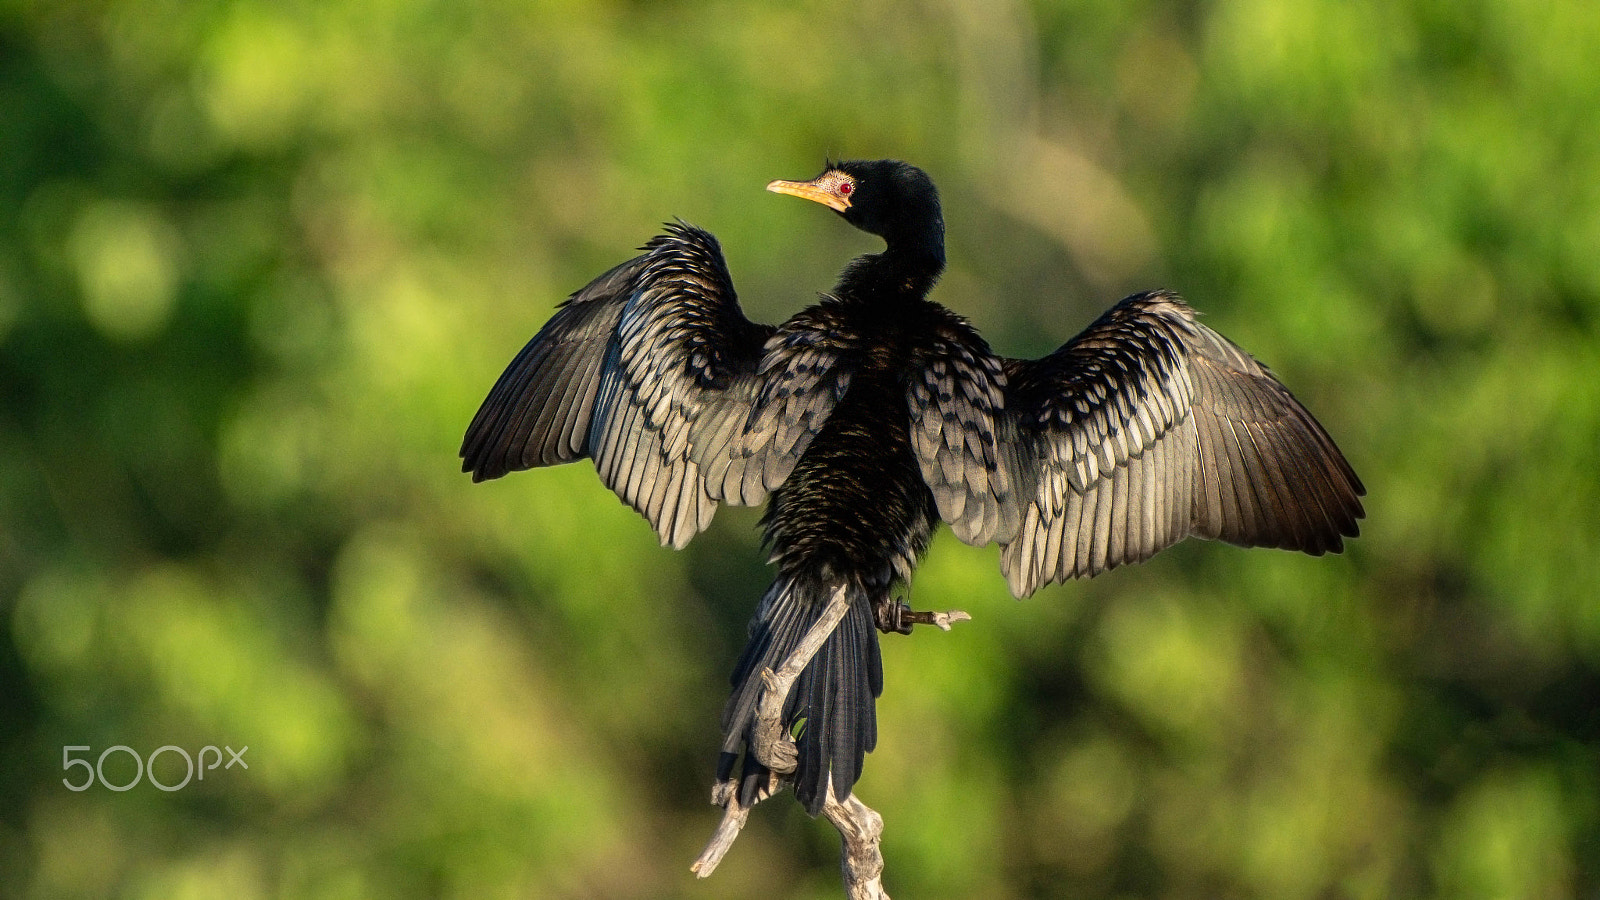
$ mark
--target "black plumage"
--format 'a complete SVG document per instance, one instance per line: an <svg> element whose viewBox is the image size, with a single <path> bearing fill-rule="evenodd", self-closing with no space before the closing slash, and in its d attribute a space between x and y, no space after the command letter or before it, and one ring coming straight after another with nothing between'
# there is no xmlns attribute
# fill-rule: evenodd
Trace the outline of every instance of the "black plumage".
<svg viewBox="0 0 1600 900"><path fill-rule="evenodd" d="M1356 534L1364 487L1326 432L1263 365L1203 324L1175 293L1156 291L1128 297L1052 355L1033 361L997 357L970 324L925 297L944 268L943 222L936 190L922 170L898 161L838 162L810 182L773 182L768 189L822 202L887 245L848 264L832 292L777 327L749 322L742 314L718 244L709 233L680 222L571 297L507 368L472 421L460 452L475 481L590 456L604 482L651 523L664 543L680 548L709 524L717 503L769 504L762 523L778 576L759 603L724 714L723 775L746 742L763 667L778 667L840 585L849 592L851 610L796 683L784 711L785 728L801 725L795 790L812 815L822 808L829 774L836 797L847 797L877 739L873 705L883 686L877 631L910 630L893 589L908 580L940 519L968 544L1001 544L1001 567L1014 594L1143 560L1188 535L1323 554ZM746 759L746 793L753 792L765 770Z"/></svg>

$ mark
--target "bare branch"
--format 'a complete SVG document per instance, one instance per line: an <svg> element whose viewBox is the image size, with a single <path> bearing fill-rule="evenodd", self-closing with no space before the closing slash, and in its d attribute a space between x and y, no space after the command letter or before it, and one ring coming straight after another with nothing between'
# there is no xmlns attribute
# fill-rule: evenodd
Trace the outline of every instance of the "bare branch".
<svg viewBox="0 0 1600 900"><path fill-rule="evenodd" d="M769 668L762 670L763 688L749 742L750 753L771 771L768 784L757 795L750 807L742 805L739 798L739 778L717 783L712 789L712 804L724 807L724 814L712 837L691 869L700 879L709 876L734 843L748 818L749 809L756 803L778 792L786 780L782 776L795 770L798 759L796 745L782 732L782 711L793 683L830 636L850 608L846 586L836 588L821 616L775 673ZM829 803L832 797L830 784Z"/></svg>
<svg viewBox="0 0 1600 900"><path fill-rule="evenodd" d="M776 772L789 773L796 769L798 758L797 747L784 732L782 721L783 708L794 682L833 632L850 607L846 586L841 584L834 591L823 613L776 672L768 668L761 672L764 688L757 705L749 742L750 752L764 765Z"/></svg>
<svg viewBox="0 0 1600 900"><path fill-rule="evenodd" d="M841 802L834 797L830 783L822 812L841 834L841 872L848 900L890 900L881 883L884 862L880 847L883 824L882 816L860 801L853 793Z"/></svg>
<svg viewBox="0 0 1600 900"><path fill-rule="evenodd" d="M710 876L744 828L751 806L780 791L796 767L797 749L782 729L782 711L793 684L850 609L846 588L841 585L835 590L821 616L776 672L769 668L762 671L763 686L749 740L750 753L769 769L768 782L748 807L741 804L738 777L714 785L711 802L724 808L722 820L691 870L700 878ZM852 794L841 801L834 795L830 777L825 783L826 794L822 813L841 834L841 872L848 900L890 900L881 883L884 862L880 845L884 825L882 817ZM913 624L931 624L948 632L951 623L971 618L964 611L914 613Z"/></svg>
<svg viewBox="0 0 1600 900"><path fill-rule="evenodd" d="M710 876L739 835L748 817L750 807L742 806L738 797L739 778L734 778L714 785L712 793L712 804L724 807L723 818L705 848L690 869L700 878Z"/></svg>
<svg viewBox="0 0 1600 900"><path fill-rule="evenodd" d="M959 621L971 621L971 615L961 610L950 610L943 612L930 612L923 614L927 616L926 620L918 620L917 624L931 624L946 632L950 632L952 623Z"/></svg>

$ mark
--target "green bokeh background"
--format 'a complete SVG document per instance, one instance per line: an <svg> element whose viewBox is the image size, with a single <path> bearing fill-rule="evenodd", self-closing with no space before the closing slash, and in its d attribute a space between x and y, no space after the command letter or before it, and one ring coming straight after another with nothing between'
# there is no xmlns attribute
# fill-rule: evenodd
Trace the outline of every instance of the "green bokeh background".
<svg viewBox="0 0 1600 900"><path fill-rule="evenodd" d="M514 0L0 0L0 895L33 898L836 897L836 835L785 798L762 806L712 881L687 872L718 816L707 803L726 679L765 579L752 510L729 510L684 553L671 553L580 464L475 486L457 471L458 438L501 368L562 298L680 216L719 234L751 317L776 322L807 302L872 241L814 206L762 192L768 179L814 175L825 155L905 157L929 170L944 191L951 267L936 293L1011 356L1048 353L1124 293L1173 286L1277 372L1333 432L1370 488L1368 522L1344 556L1319 559L1190 542L1140 566L1011 601L995 556L940 534L913 586L916 605L974 613L956 632L887 638L880 740L858 792L886 817L887 887L900 897L1593 898L1600 889L1600 17L1590 0L1215 0L1211 2L546 2ZM247 748L248 768L218 769L176 791L63 787L63 747ZM120 751L103 768L117 785L136 774ZM171 752L155 768L170 785L184 770Z"/></svg>

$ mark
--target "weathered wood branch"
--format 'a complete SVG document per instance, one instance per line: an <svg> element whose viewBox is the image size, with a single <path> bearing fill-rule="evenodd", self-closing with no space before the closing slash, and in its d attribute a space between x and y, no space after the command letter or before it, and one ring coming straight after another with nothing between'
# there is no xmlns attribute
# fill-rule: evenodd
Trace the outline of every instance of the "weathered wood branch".
<svg viewBox="0 0 1600 900"><path fill-rule="evenodd" d="M784 776L795 771L798 759L797 749L782 727L782 711L794 682L827 640L849 609L849 599L846 587L841 585L835 589L821 615L776 672L769 668L762 670L763 692L758 701L749 740L749 752L771 771L772 783L747 807L739 799L739 781L737 777L714 785L711 803L723 807L723 817L709 842L690 870L703 879L712 873L735 841L747 820L749 809L766 797L778 792L787 780Z"/></svg>
<svg viewBox="0 0 1600 900"><path fill-rule="evenodd" d="M835 589L821 615L775 673L770 667L761 671L763 690L757 704L749 742L750 751L759 762L776 772L787 775L797 769L798 753L796 745L783 728L782 713L793 684L837 627L849 610L849 599L846 586L841 584Z"/></svg>
<svg viewBox="0 0 1600 900"><path fill-rule="evenodd" d="M823 814L841 834L841 873L848 900L890 900L880 883L884 865L880 844L884 823L881 815L864 804L852 793L843 801L836 800L829 784Z"/></svg>
<svg viewBox="0 0 1600 900"><path fill-rule="evenodd" d="M749 739L749 752L769 770L769 782L748 807L739 798L740 780L736 777L716 784L712 791L712 803L723 808L723 818L691 869L699 878L709 877L729 850L746 824L751 807L778 792L790 781L797 766L797 748L782 726L782 711L794 683L848 612L850 602L845 585L835 590L820 617L776 671L769 668L762 670L763 690L758 700ZM831 777L825 786L827 792L822 813L841 835L841 872L848 900L890 900L880 881L884 865L880 844L884 825L882 817L852 794L841 801L833 794ZM949 632L951 623L971 619L964 611L908 613L910 623L932 625Z"/></svg>
<svg viewBox="0 0 1600 900"><path fill-rule="evenodd" d="M925 611L909 611L904 616L904 620L912 624L932 625L946 632L950 631L952 623L960 621L970 621L972 617L963 610L950 610L945 612Z"/></svg>
<svg viewBox="0 0 1600 900"><path fill-rule="evenodd" d="M690 868L700 879L711 875L739 835L747 819L750 807L741 805L739 798L739 778L734 778L714 785L712 793L712 804L724 807L723 816L707 845Z"/></svg>

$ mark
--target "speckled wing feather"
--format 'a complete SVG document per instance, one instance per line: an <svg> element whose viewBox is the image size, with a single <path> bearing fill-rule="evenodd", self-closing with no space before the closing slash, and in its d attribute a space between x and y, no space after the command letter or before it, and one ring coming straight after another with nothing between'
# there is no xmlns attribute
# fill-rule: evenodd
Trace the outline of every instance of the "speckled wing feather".
<svg viewBox="0 0 1600 900"><path fill-rule="evenodd" d="M645 254L606 273L576 294L526 346L502 376L469 427L462 449L464 468L480 480L531 467L591 457L603 482L650 521L664 544L681 547L709 524L718 501L742 505L758 504L786 478L848 384L850 372L814 332L789 326L780 329L749 322L741 312L719 245L711 234L679 222L645 246Z"/></svg>
<svg viewBox="0 0 1600 900"><path fill-rule="evenodd" d="M1026 596L1048 582L1088 576L1144 559L1190 535L1245 545L1294 549L1317 555L1342 548L1342 537L1356 535L1364 487L1324 429L1263 366L1222 336L1198 323L1192 310L1173 293L1151 292L1128 297L1052 355L1036 361L995 360L974 336L953 342L911 387L914 446L942 516L965 542L1002 544L1001 565L1014 595Z"/></svg>
<svg viewBox="0 0 1600 900"><path fill-rule="evenodd" d="M911 443L924 480L933 493L939 514L961 540L977 546L1010 542L1018 527L1021 507L1016 480L1022 473L1016 460L1014 420L1004 415L1006 378L1000 358L995 357L974 329L942 308L936 310L947 319L914 367L907 391Z"/></svg>
<svg viewBox="0 0 1600 900"><path fill-rule="evenodd" d="M1002 568L1015 595L1024 596L1048 582L1094 575L1122 564L1141 561L1190 534L1237 544L1297 550L1316 555L1342 549L1342 537L1356 535L1364 488L1347 461L1318 422L1267 369L1221 335L1199 323L1191 309L1170 292L1148 292L1125 299L1056 353L1035 362L1007 361L1007 406L1018 431L1018 458L1033 483L1018 533L1002 552Z"/></svg>

